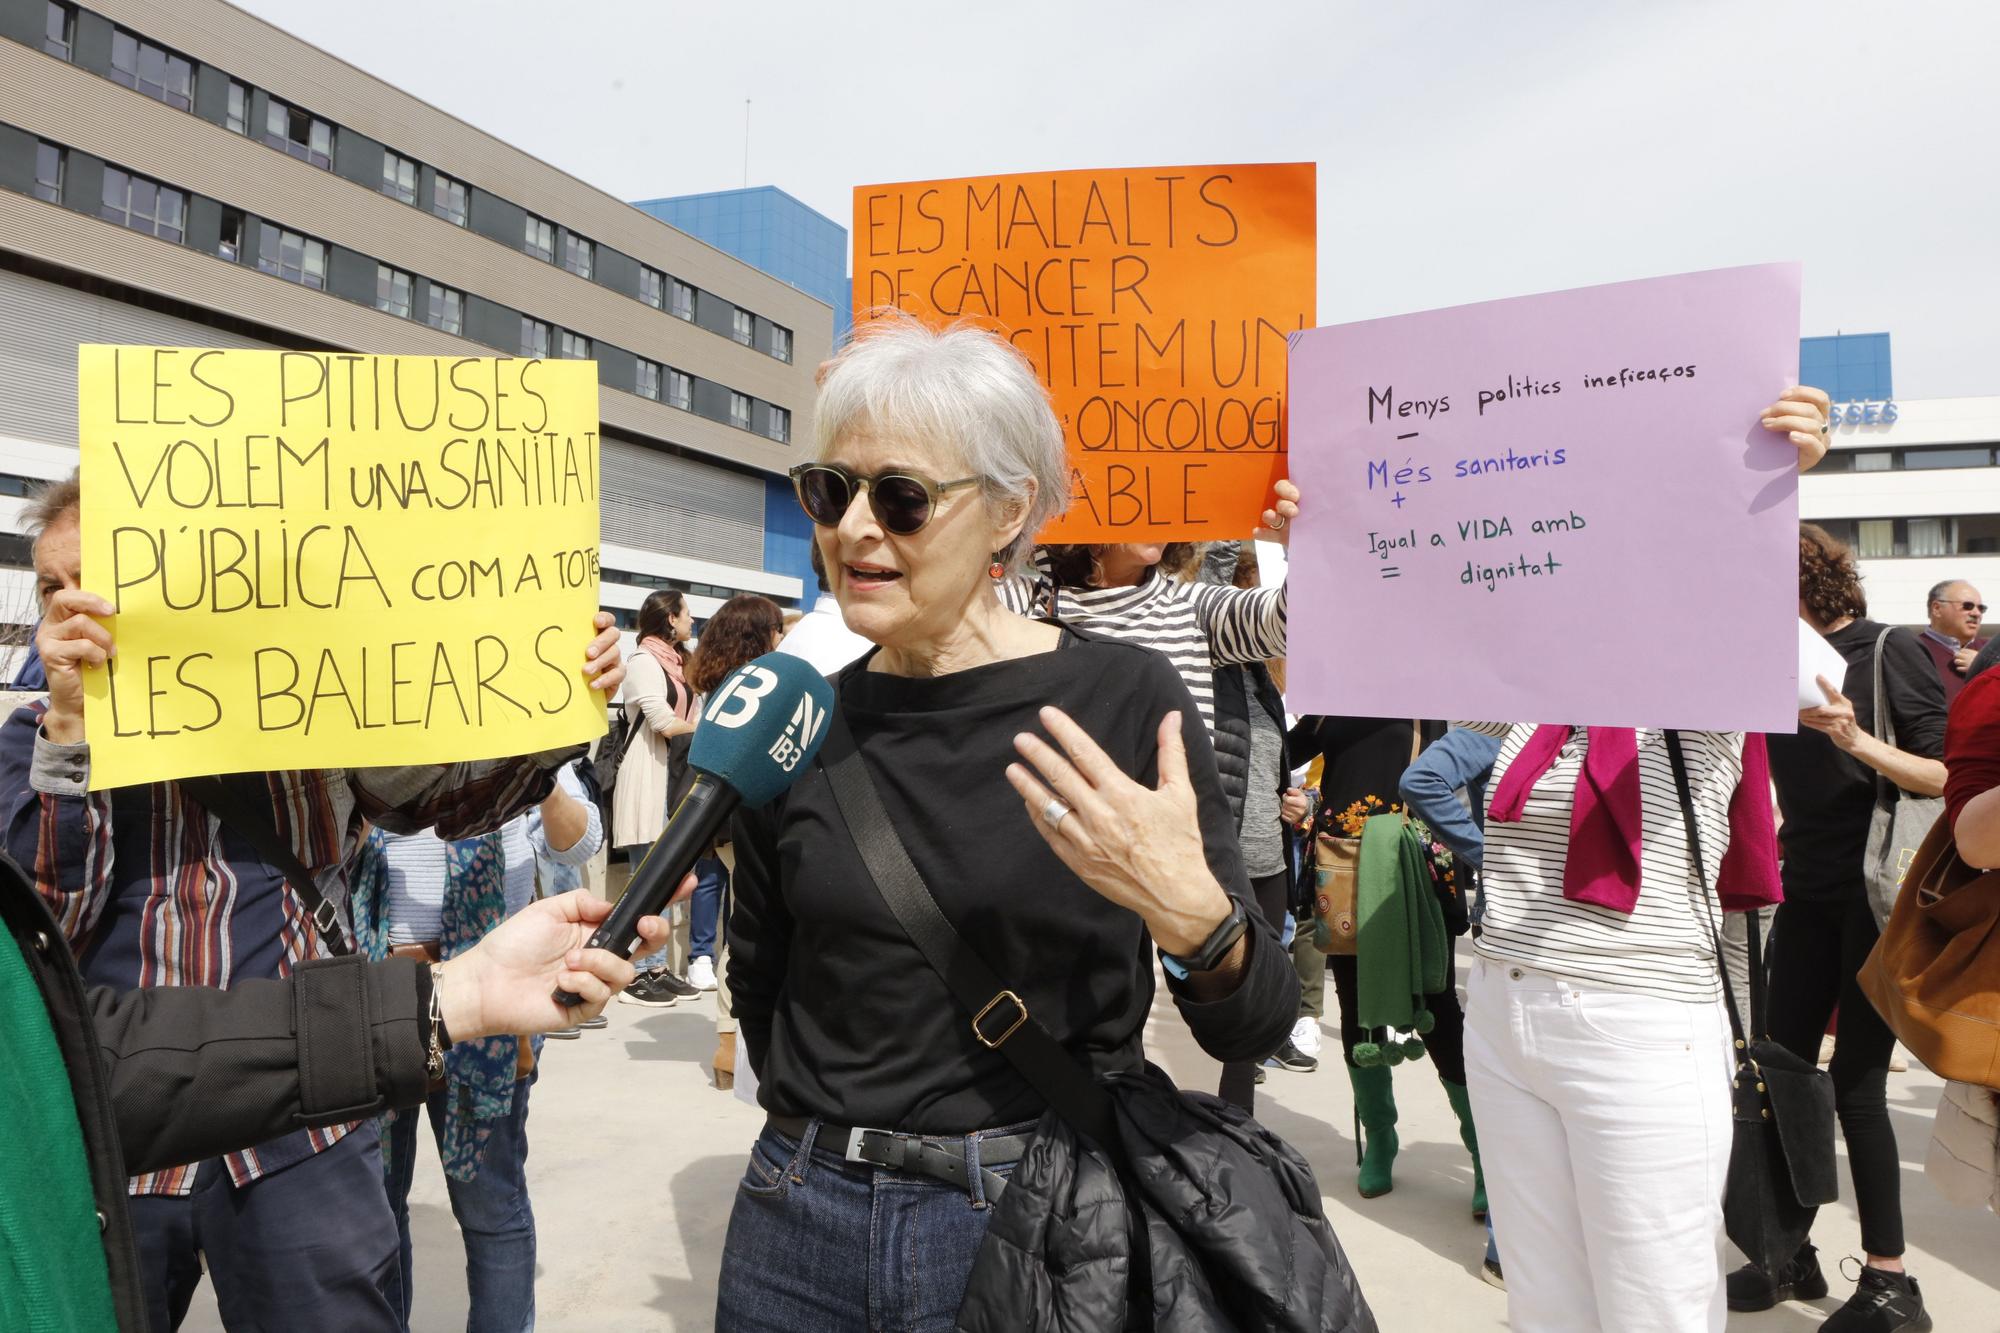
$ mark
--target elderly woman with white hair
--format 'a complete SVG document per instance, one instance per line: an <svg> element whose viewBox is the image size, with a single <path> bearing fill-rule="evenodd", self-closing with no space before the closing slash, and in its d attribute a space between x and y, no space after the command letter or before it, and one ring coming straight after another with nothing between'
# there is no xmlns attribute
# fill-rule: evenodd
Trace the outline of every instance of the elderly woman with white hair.
<svg viewBox="0 0 2000 1333"><path fill-rule="evenodd" d="M1296 1016L1297 984L1280 941L1253 906L1203 720L1166 657L1011 613L992 593L1068 498L1061 428L1030 366L999 337L965 325L940 331L894 317L870 325L825 370L816 414L817 458L793 473L845 623L878 647L836 678L837 706L892 825L947 918L1063 1047L1099 1075L1138 1068L1158 948L1175 998L1198 1040L1217 1059L1255 1058L1277 1047ZM815 767L772 805L739 814L730 980L742 1036L768 1117L736 1197L721 1274L717 1326L729 1329L951 1328L989 1218L988 1197L1027 1148L1046 1102L976 1028L880 895L837 808L826 770Z"/></svg>

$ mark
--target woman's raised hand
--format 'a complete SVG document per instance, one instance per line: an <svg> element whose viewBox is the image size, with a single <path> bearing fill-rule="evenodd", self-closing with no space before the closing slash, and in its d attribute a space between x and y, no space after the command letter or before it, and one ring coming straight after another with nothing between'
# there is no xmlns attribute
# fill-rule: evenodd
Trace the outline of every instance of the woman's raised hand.
<svg viewBox="0 0 2000 1333"><path fill-rule="evenodd" d="M1252 535L1254 540L1271 541L1288 548L1291 521L1299 515L1300 491L1288 478L1275 483L1276 499L1272 507L1263 511L1259 526Z"/></svg>
<svg viewBox="0 0 2000 1333"><path fill-rule="evenodd" d="M1064 864L1104 898L1140 914L1158 946L1173 956L1195 952L1230 913L1231 901L1208 867L1200 830L1196 794L1189 775L1180 712L1169 713L1160 722L1158 738L1159 785L1149 789L1125 774L1073 719L1055 707L1044 707L1039 718L1061 749L1028 732L1016 736L1014 745L1028 764L1010 764L1006 775L1023 800L1031 821Z"/></svg>
<svg viewBox="0 0 2000 1333"><path fill-rule="evenodd" d="M1823 390L1805 386L1794 386L1781 399L1764 409L1761 415L1761 423L1767 430L1786 435L1797 448L1799 471L1808 471L1824 457L1828 447L1830 398Z"/></svg>

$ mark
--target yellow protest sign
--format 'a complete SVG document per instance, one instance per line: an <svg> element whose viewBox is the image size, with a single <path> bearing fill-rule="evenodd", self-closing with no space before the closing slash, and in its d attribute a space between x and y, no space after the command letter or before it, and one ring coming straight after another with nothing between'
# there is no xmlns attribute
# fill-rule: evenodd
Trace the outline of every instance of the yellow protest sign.
<svg viewBox="0 0 2000 1333"><path fill-rule="evenodd" d="M92 789L215 773L446 762L530 753L592 738L605 730L605 708L582 670L598 600L599 479L596 366L590 362L84 345L79 354L83 585L114 603L115 660L85 680Z"/></svg>

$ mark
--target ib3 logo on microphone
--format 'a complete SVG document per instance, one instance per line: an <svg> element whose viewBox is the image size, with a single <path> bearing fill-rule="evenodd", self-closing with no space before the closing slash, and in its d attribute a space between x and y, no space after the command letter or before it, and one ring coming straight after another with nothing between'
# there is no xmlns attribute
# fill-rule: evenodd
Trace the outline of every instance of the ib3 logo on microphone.
<svg viewBox="0 0 2000 1333"><path fill-rule="evenodd" d="M761 701L772 693L779 683L779 675L768 669L752 663L741 668L727 679L717 691L704 713L704 721L731 729L740 728L755 718Z"/></svg>
<svg viewBox="0 0 2000 1333"><path fill-rule="evenodd" d="M755 718L763 701L781 684L777 673L753 663L742 667L721 686L703 714L705 722L732 729L743 727ZM801 693L786 726L768 750L768 756L786 772L791 772L805 754L810 752L827 719L827 710L808 693Z"/></svg>

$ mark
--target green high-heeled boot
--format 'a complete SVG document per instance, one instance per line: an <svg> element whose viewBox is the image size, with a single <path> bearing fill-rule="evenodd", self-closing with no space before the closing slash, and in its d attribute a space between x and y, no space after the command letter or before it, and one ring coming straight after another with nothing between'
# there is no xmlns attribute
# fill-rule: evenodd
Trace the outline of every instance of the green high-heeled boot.
<svg viewBox="0 0 2000 1333"><path fill-rule="evenodd" d="M1359 1067L1350 1064L1347 1068L1352 1088L1358 1124L1365 1133L1357 1183L1362 1198L1376 1198L1393 1190L1392 1167L1400 1147L1396 1130L1397 1110L1394 1099L1392 1070L1385 1066Z"/></svg>
<svg viewBox="0 0 2000 1333"><path fill-rule="evenodd" d="M1461 1140L1472 1158L1475 1174L1472 1210L1474 1218L1483 1220L1487 1216L1488 1206L1476 1130L1470 1105L1468 1087L1440 1078L1458 1120Z"/></svg>

